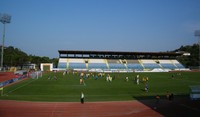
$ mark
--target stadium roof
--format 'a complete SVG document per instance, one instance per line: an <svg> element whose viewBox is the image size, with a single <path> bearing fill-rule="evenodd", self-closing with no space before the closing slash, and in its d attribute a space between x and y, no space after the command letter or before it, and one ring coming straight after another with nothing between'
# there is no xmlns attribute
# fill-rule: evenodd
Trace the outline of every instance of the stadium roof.
<svg viewBox="0 0 200 117"><path fill-rule="evenodd" d="M60 59L61 58L113 58L120 59L118 58L131 59L145 59L160 58L158 59L177 58L175 57L180 56L184 53L167 52L130 52L114 51L89 51L73 50L58 50Z"/></svg>

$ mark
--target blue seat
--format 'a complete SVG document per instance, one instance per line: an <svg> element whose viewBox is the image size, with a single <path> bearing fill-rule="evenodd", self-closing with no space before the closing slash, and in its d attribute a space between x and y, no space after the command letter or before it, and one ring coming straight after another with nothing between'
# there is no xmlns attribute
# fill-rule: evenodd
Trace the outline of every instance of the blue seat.
<svg viewBox="0 0 200 117"><path fill-rule="evenodd" d="M139 64L136 63L134 64L127 64L128 69L143 69L143 67L138 63Z"/></svg>
<svg viewBox="0 0 200 117"><path fill-rule="evenodd" d="M144 67L148 69L161 68L158 64L150 63L144 63L144 65L143 63Z"/></svg>
<svg viewBox="0 0 200 117"><path fill-rule="evenodd" d="M115 63L109 63L109 68L112 69L125 69L127 68L123 65L125 64Z"/></svg>
<svg viewBox="0 0 200 117"><path fill-rule="evenodd" d="M178 63L174 64L179 68L185 68L182 64Z"/></svg>
<svg viewBox="0 0 200 117"><path fill-rule="evenodd" d="M74 69L86 69L86 64L84 63L69 63L69 68Z"/></svg>
<svg viewBox="0 0 200 117"><path fill-rule="evenodd" d="M67 63L65 62L66 63L60 62L58 64L58 68L66 68L67 67Z"/></svg>
<svg viewBox="0 0 200 117"><path fill-rule="evenodd" d="M161 66L164 68L171 69L176 69L177 67L172 64L162 63L161 62Z"/></svg>
<svg viewBox="0 0 200 117"><path fill-rule="evenodd" d="M89 63L88 66L89 69L94 69L92 68L97 69L108 69L105 63Z"/></svg>

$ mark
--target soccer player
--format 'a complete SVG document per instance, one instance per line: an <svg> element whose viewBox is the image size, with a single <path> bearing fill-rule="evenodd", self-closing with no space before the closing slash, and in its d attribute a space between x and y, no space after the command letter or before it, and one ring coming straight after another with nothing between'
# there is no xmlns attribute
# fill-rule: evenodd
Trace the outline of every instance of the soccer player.
<svg viewBox="0 0 200 117"><path fill-rule="evenodd" d="M80 84L83 84L84 83L83 78L80 78Z"/></svg>
<svg viewBox="0 0 200 117"><path fill-rule="evenodd" d="M129 80L129 78L127 77L125 79L127 83Z"/></svg>
<svg viewBox="0 0 200 117"><path fill-rule="evenodd" d="M148 92L149 87L148 89L148 83L146 81L145 87L145 91Z"/></svg>
<svg viewBox="0 0 200 117"><path fill-rule="evenodd" d="M139 83L139 75L136 76L136 82L138 86Z"/></svg>

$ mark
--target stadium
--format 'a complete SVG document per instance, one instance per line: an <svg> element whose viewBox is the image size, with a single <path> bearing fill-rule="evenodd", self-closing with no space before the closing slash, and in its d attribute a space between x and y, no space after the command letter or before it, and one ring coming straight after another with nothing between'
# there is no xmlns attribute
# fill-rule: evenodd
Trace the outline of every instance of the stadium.
<svg viewBox="0 0 200 117"><path fill-rule="evenodd" d="M1 79L1 86L0 109L0 115L7 116L15 114L19 116L39 116L43 117L56 116L70 116L75 117L84 116L91 117L98 116L121 117L144 116L154 116L158 117L163 116L188 116L196 116L199 112L199 87L195 87L200 85L199 72L194 72L184 67L176 58L179 56L183 56L183 53L161 52L125 52L103 51L80 51L58 50L59 56L58 68L54 68L50 70L50 66L45 65L45 71L16 71L15 74L9 73L1 73L0 75L9 79ZM80 104L80 97L82 91L85 95L84 104ZM159 103L155 100L155 95L159 95ZM30 109L24 112L25 107ZM74 111L76 110L81 110L78 112Z"/></svg>
<svg viewBox="0 0 200 117"><path fill-rule="evenodd" d="M198 117L200 113L200 14L199 0L156 0L152 1L148 0L58 0L0 0L0 28L4 29L0 31L0 117Z"/></svg>
<svg viewBox="0 0 200 117"><path fill-rule="evenodd" d="M159 70L163 71L176 70L186 70L186 69L181 63L176 60L177 56L181 56L185 53L159 52L153 52L124 52L104 51L69 51L59 50L59 59L58 68L78 70L87 70L91 71L108 72L126 72L145 71L150 71L155 70L153 71Z"/></svg>

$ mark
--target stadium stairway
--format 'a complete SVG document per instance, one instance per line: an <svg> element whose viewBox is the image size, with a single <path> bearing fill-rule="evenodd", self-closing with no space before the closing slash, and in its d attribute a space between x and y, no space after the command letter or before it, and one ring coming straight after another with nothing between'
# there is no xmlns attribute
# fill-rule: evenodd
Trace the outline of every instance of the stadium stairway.
<svg viewBox="0 0 200 117"><path fill-rule="evenodd" d="M128 69L127 64L127 62L124 58L123 62L121 59L120 61L123 65L124 63L125 68Z"/></svg>
<svg viewBox="0 0 200 117"><path fill-rule="evenodd" d="M161 68L163 69L162 65L159 63L158 64L160 67ZM159 60L153 60L157 63Z"/></svg>
<svg viewBox="0 0 200 117"><path fill-rule="evenodd" d="M88 62L85 61L86 67L87 70L88 68L88 66L89 60L87 60Z"/></svg>
<svg viewBox="0 0 200 117"><path fill-rule="evenodd" d="M66 64L68 70L69 66L69 59L67 59L67 66Z"/></svg>
<svg viewBox="0 0 200 117"><path fill-rule="evenodd" d="M110 69L107 59L105 59L105 62L108 69Z"/></svg>
<svg viewBox="0 0 200 117"><path fill-rule="evenodd" d="M145 69L144 65L140 59L138 59L138 60L140 64L143 68L144 69Z"/></svg>
<svg viewBox="0 0 200 117"><path fill-rule="evenodd" d="M173 65L177 68L178 68L176 64L171 60L170 60Z"/></svg>

